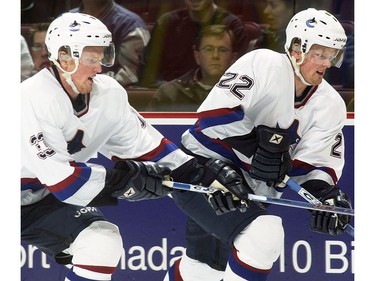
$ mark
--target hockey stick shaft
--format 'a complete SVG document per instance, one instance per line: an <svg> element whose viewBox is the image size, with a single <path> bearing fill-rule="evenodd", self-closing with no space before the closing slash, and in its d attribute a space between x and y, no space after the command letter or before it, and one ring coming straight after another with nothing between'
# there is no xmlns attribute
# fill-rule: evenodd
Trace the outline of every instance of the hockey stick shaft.
<svg viewBox="0 0 375 281"><path fill-rule="evenodd" d="M248 194L248 199L252 201L291 207L305 209L313 210L322 211L341 214L352 216L354 216L354 210L330 205L326 205L322 204L317 205L306 202L299 201L273 197L269 196L261 195ZM196 192L200 193L209 194L214 192L218 190L222 190L222 188L210 187L203 186L184 183L164 180L162 184L171 188L176 189Z"/></svg>
<svg viewBox="0 0 375 281"><path fill-rule="evenodd" d="M345 215L354 216L354 210L352 209L339 207L331 205L327 205L323 204L316 198L288 177L286 181L288 186L302 196L307 202L278 198L262 195L248 194L248 199L252 201L278 205L297 208L312 210L321 211ZM218 190L222 190L222 186L220 189L220 184L218 184L218 188L190 184L164 180L162 184L171 188L182 190L208 194L212 193ZM354 238L354 228L348 224L345 228L345 232ZM316 204L309 202L319 202Z"/></svg>
<svg viewBox="0 0 375 281"><path fill-rule="evenodd" d="M286 176L283 182L293 190L295 191L308 202L314 205L319 208L319 207L332 206L330 205L326 205L319 201L318 199L297 183L287 176ZM345 227L345 232L352 236L354 239L354 229L351 225L347 224ZM353 209L343 208L339 208L341 209L345 209L350 210L353 212L353 217L354 215L354 211ZM344 214L336 211L334 213L340 214ZM326 210L322 209L322 211L329 212Z"/></svg>

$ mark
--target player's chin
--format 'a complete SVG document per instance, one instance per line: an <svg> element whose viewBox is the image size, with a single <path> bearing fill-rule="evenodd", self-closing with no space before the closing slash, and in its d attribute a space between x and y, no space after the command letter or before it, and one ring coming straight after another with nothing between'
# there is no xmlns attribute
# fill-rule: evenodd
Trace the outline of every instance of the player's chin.
<svg viewBox="0 0 375 281"><path fill-rule="evenodd" d="M317 74L315 75L313 75L309 81L307 81L309 84L314 85L318 85L322 82L323 78L323 75Z"/></svg>

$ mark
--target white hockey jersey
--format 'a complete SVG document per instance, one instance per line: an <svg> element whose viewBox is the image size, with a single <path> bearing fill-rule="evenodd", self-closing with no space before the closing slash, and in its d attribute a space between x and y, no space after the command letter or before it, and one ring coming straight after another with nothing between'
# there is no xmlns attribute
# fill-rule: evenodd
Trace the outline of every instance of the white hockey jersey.
<svg viewBox="0 0 375 281"><path fill-rule="evenodd" d="M186 131L182 137L182 143L195 154L230 161L242 169L245 177L256 194L263 194L275 196L281 196L273 188L269 188L262 182L251 179L248 173L256 146L256 136L253 130L255 126L262 125L287 129L291 140L290 152L293 162L293 168L289 175L300 184L312 179L318 179L323 180L332 185L336 184L341 175L344 164L344 139L342 131L346 117L346 108L343 100L337 91L324 80L320 85L308 87L300 98L295 98L294 72L286 54L282 54L266 49L259 49L248 53L237 60L226 72L212 90L206 99L198 109L198 119L195 126Z"/></svg>
<svg viewBox="0 0 375 281"><path fill-rule="evenodd" d="M22 163L21 174L21 201L23 205L35 203L51 192L60 200L66 203L85 206L104 188L106 171L103 166L86 162L99 152L110 159L132 159L142 161L151 161L166 165L173 170L187 161L192 157L185 154L150 125L129 105L126 91L112 78L105 75L96 75L91 93L81 96L81 105L75 102L75 106L50 69L44 69L31 78L21 83L21 158Z"/></svg>

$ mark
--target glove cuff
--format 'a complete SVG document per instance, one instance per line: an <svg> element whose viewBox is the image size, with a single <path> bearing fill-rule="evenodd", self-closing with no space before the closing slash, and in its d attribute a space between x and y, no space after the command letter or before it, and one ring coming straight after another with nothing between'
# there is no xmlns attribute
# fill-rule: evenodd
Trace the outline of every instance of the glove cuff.
<svg viewBox="0 0 375 281"><path fill-rule="evenodd" d="M331 192L331 191L334 192L338 189L333 186L322 180L309 180L301 185L301 186L321 201L323 202ZM332 194L329 198L335 197L336 194Z"/></svg>
<svg viewBox="0 0 375 281"><path fill-rule="evenodd" d="M193 184L199 184L204 173L204 168L199 163L198 165L197 159L193 158L192 159L188 161L181 166L176 169L171 173L171 178L172 176L173 180L181 182L185 182Z"/></svg>

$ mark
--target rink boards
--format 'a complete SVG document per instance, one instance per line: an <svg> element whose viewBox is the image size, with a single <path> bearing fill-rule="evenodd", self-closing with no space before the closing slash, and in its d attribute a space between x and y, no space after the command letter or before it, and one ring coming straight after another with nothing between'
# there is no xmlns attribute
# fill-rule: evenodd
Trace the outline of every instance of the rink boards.
<svg viewBox="0 0 375 281"><path fill-rule="evenodd" d="M168 198L133 203L122 201L118 207L109 207L101 208L109 220L118 225L122 234L124 243L123 254L113 279L115 281L136 280L162 281L165 273L174 260L180 256L184 250L184 227L185 217L174 204L172 199ZM345 234L338 237L314 233L308 230L309 220L309 211L280 206L270 206L269 212L282 217L285 230L285 243L283 252L275 264L268 281L294 280L314 281L318 280L335 281L353 281L355 272L353 256L354 252L354 239ZM34 247L21 244L21 280L28 281L63 281L68 267L57 265ZM178 143L181 135L195 121L194 114L161 114L143 113L144 117L159 130L170 140ZM339 186L354 199L354 120L349 115L344 128L346 163ZM302 199L292 191L286 190L283 197L298 200ZM108 160L100 156L93 161L106 165ZM82 212L90 210L82 208Z"/></svg>

